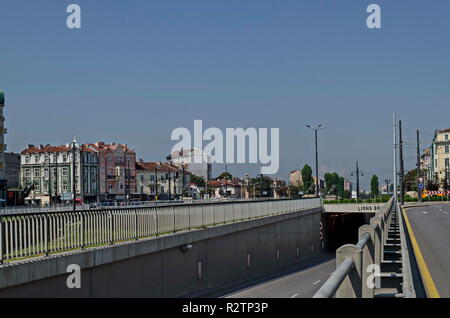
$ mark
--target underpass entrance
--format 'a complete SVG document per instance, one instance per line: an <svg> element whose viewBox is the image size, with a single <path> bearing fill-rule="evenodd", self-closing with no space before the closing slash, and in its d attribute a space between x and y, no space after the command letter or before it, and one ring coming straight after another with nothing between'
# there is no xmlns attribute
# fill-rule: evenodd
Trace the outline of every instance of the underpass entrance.
<svg viewBox="0 0 450 318"><path fill-rule="evenodd" d="M322 222L324 230L324 247L329 251L333 252L338 248L346 244L356 244L358 241L358 228L361 226L370 222L370 218L374 217L376 213L322 213Z"/></svg>

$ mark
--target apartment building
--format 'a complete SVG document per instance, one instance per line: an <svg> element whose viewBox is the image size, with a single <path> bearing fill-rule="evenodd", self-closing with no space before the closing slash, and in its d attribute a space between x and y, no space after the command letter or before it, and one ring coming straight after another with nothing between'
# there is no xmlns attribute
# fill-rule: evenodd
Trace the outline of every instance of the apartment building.
<svg viewBox="0 0 450 318"><path fill-rule="evenodd" d="M183 167L181 168L178 167L169 163L153 162L145 162L141 160L136 163L137 194L144 200L153 200L157 197L161 199L168 199L169 197L174 198L178 197L189 191L190 179L191 173Z"/></svg>
<svg viewBox="0 0 450 318"><path fill-rule="evenodd" d="M86 144L86 147L93 150L98 155L99 169L99 197L100 201L113 200L129 200L137 195L136 188L136 153L125 144L120 144L114 143L108 144L104 142L99 142L92 144Z"/></svg>
<svg viewBox="0 0 450 318"><path fill-rule="evenodd" d="M431 148L431 165L432 177L434 182L439 184L442 186L446 177L446 171L450 170L450 128L448 129L440 130L436 130L434 135L433 142Z"/></svg>
<svg viewBox="0 0 450 318"><path fill-rule="evenodd" d="M30 145L20 153L20 185L29 195L24 199L28 204L37 205L47 205L55 203L60 203L73 200L73 186L75 183L75 200L79 202L93 202L97 200L99 194L98 189L98 176L99 166L97 154L94 150L85 145L81 146L75 141L60 146L42 145L38 146Z"/></svg>

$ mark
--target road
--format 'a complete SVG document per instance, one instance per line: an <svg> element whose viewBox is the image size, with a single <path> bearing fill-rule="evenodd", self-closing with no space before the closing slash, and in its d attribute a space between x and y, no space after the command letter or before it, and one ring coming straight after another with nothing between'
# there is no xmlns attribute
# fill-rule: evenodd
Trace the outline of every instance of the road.
<svg viewBox="0 0 450 318"><path fill-rule="evenodd" d="M411 208L406 209L406 214L409 221L414 238L416 241L423 258L421 273L424 284L427 289L435 287L441 297L450 298L450 205L442 205L433 205ZM424 279L423 268L427 268L430 275ZM415 255L420 267L420 259L415 250Z"/></svg>
<svg viewBox="0 0 450 318"><path fill-rule="evenodd" d="M254 284L241 287L241 289L225 296L227 298L311 298L330 276L335 269L335 254L328 254L311 263L300 267L289 272L276 275Z"/></svg>

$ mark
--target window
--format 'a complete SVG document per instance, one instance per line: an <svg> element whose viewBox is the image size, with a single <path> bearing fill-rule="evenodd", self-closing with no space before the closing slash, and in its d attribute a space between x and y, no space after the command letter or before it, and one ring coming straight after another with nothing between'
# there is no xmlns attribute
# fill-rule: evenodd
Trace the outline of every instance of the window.
<svg viewBox="0 0 450 318"><path fill-rule="evenodd" d="M140 188L141 194L145 193L144 192L144 188L142 185Z"/></svg>
<svg viewBox="0 0 450 318"><path fill-rule="evenodd" d="M28 163L26 164L30 163L30 156L26 156L25 159L25 163Z"/></svg>
<svg viewBox="0 0 450 318"><path fill-rule="evenodd" d="M144 175L140 175L140 181L143 182L144 182Z"/></svg>
<svg viewBox="0 0 450 318"><path fill-rule="evenodd" d="M448 134L445 135L445 140L448 141Z"/></svg>
<svg viewBox="0 0 450 318"><path fill-rule="evenodd" d="M39 161L39 155L35 155L34 159L35 157L35 162L38 163Z"/></svg>
<svg viewBox="0 0 450 318"><path fill-rule="evenodd" d="M449 153L449 146L445 146L445 153Z"/></svg>
<svg viewBox="0 0 450 318"><path fill-rule="evenodd" d="M450 162L449 158L446 158L445 161L445 167L448 168L450 163Z"/></svg>
<svg viewBox="0 0 450 318"><path fill-rule="evenodd" d="M63 162L67 162L67 156L65 153L63 156Z"/></svg>
<svg viewBox="0 0 450 318"><path fill-rule="evenodd" d="M25 169L25 177L31 177L31 169Z"/></svg>
<svg viewBox="0 0 450 318"><path fill-rule="evenodd" d="M62 175L65 176L69 175L68 174L68 168L67 167L63 167L62 171Z"/></svg>
<svg viewBox="0 0 450 318"><path fill-rule="evenodd" d="M41 173L40 175L40 168L35 168L34 171L34 176L36 177L40 177Z"/></svg>
<svg viewBox="0 0 450 318"><path fill-rule="evenodd" d="M155 176L154 175L150 175L150 181L154 181L155 180Z"/></svg>
<svg viewBox="0 0 450 318"><path fill-rule="evenodd" d="M34 190L38 192L40 192L40 182L36 180L34 182Z"/></svg>
<svg viewBox="0 0 450 318"><path fill-rule="evenodd" d="M64 180L63 183L63 190L64 192L68 191L68 184L67 180Z"/></svg>

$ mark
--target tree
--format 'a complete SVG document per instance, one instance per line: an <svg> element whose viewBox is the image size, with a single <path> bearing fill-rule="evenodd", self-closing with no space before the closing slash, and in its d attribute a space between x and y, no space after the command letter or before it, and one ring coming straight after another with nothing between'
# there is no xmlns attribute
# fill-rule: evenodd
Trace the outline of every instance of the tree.
<svg viewBox="0 0 450 318"><path fill-rule="evenodd" d="M306 194L311 192L313 182L312 173L312 167L307 164L305 164L301 171L303 184L303 192Z"/></svg>
<svg viewBox="0 0 450 318"><path fill-rule="evenodd" d="M205 187L206 183L204 178L200 176L198 176L193 174L192 176L191 174L191 182L195 184L198 187Z"/></svg>
<svg viewBox="0 0 450 318"><path fill-rule="evenodd" d="M344 177L339 177L338 186L338 196L342 199L344 199L344 191L345 193L344 184L345 182Z"/></svg>
<svg viewBox="0 0 450 318"><path fill-rule="evenodd" d="M230 180L234 177L228 172L224 172L218 176L217 180L225 179Z"/></svg>
<svg viewBox="0 0 450 318"><path fill-rule="evenodd" d="M325 173L324 177L325 181L326 187L325 189L327 194L338 194L339 186L339 179L340 179L339 175L335 172L333 173Z"/></svg>
<svg viewBox="0 0 450 318"><path fill-rule="evenodd" d="M371 179L371 191L372 197L375 197L379 195L379 180L377 176L375 175L373 175Z"/></svg>
<svg viewBox="0 0 450 318"><path fill-rule="evenodd" d="M417 191L417 171L418 170L414 169L408 172L407 172L404 178L405 188L406 191Z"/></svg>

